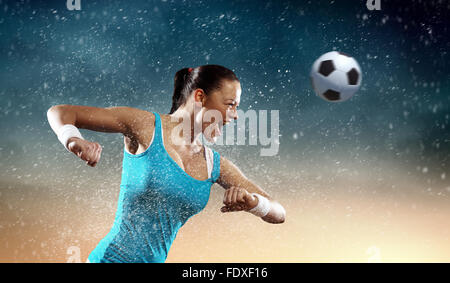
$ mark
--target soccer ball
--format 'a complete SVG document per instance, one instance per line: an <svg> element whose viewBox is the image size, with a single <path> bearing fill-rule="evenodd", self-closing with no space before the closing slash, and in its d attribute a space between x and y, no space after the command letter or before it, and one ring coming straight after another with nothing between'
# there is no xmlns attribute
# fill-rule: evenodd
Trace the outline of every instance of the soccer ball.
<svg viewBox="0 0 450 283"><path fill-rule="evenodd" d="M315 61L312 67L310 75L312 86L317 95L327 101L336 102L341 102L350 98L359 88L361 84L361 70L356 60L350 56L341 52L334 51L323 54Z"/></svg>

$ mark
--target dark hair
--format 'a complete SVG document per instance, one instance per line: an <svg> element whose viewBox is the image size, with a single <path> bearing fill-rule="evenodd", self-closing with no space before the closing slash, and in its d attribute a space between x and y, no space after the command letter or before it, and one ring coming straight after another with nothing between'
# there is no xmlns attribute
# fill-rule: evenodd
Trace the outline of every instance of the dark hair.
<svg viewBox="0 0 450 283"><path fill-rule="evenodd" d="M174 89L172 101L172 107L169 114L171 114L177 110L180 106L184 104L192 91L198 88L202 89L205 93L207 95L214 90L221 88L223 80L240 81L234 73L234 72L225 67L218 65L205 65L194 68L184 68L176 72L174 82Z"/></svg>

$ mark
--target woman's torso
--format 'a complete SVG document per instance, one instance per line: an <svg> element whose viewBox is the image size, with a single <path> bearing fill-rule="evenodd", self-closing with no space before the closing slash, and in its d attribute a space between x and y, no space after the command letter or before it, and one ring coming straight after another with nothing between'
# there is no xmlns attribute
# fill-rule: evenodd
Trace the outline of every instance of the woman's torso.
<svg viewBox="0 0 450 283"><path fill-rule="evenodd" d="M153 126L149 129L139 133L154 133L142 140L141 146L147 147L143 152L136 151L133 155L124 148L124 154L120 195L114 223L110 231L89 256L90 262L164 262L170 247L179 229L190 217L199 212L205 207L209 197L211 185L217 180L220 174L220 157L218 153L208 149L208 160L213 161L208 172L204 154L187 156L185 152L179 153L170 141L170 126L166 128L167 122L167 117L161 117L155 112ZM197 172L194 162L203 163L205 172ZM149 137L148 144L144 144Z"/></svg>

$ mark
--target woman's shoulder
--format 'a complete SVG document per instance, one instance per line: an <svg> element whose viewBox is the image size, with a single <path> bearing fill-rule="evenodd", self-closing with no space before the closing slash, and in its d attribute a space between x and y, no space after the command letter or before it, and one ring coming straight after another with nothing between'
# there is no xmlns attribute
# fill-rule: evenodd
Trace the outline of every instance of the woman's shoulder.
<svg viewBox="0 0 450 283"><path fill-rule="evenodd" d="M132 131L134 134L138 134L140 132L144 130L145 131L154 127L156 118L153 112L132 107L127 107L129 111L130 119L134 120L133 121L132 125Z"/></svg>
<svg viewBox="0 0 450 283"><path fill-rule="evenodd" d="M145 151L149 147L150 143L153 138L153 133L154 131L156 118L154 112L129 107L130 113L134 122L131 130L131 134L125 137L125 140L124 140L126 148L130 153L134 154L138 154Z"/></svg>

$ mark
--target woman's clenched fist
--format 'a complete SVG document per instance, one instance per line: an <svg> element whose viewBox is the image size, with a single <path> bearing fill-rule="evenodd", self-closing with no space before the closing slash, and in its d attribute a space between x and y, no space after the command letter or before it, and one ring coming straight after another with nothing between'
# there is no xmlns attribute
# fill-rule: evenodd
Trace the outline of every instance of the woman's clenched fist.
<svg viewBox="0 0 450 283"><path fill-rule="evenodd" d="M223 202L225 206L221 207L221 212L243 211L247 211L255 207L258 203L258 199L255 197L244 188L236 187L233 186L225 191L224 196Z"/></svg>
<svg viewBox="0 0 450 283"><path fill-rule="evenodd" d="M94 168L99 161L101 156L102 148L100 144L77 138L70 138L67 146L70 151L86 162L86 164Z"/></svg>

